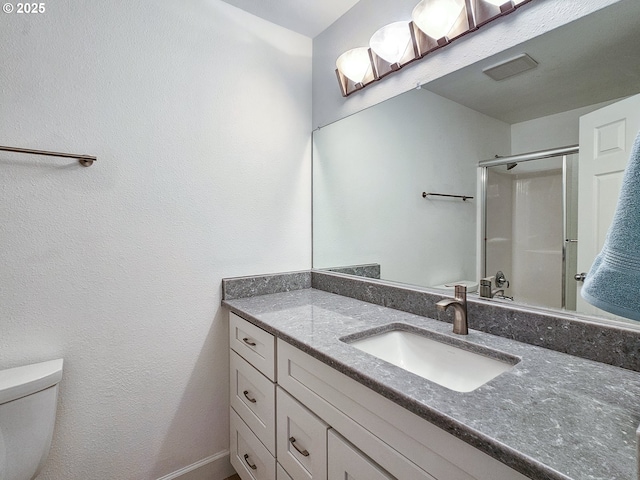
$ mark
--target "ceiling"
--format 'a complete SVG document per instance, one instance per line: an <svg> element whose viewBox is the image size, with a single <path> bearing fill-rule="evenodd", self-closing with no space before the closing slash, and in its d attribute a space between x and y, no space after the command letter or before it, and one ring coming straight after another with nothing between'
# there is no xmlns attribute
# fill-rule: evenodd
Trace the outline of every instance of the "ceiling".
<svg viewBox="0 0 640 480"><path fill-rule="evenodd" d="M227 3L266 20L311 38L313 38L326 29L360 0L222 0Z"/></svg>
<svg viewBox="0 0 640 480"><path fill-rule="evenodd" d="M631 95L640 91L640 0L624 0L606 8L467 67L429 83L424 87L437 94L483 113L511 124ZM536 68L501 81L494 81L481 71L486 68L516 56L525 52L540 64Z"/></svg>

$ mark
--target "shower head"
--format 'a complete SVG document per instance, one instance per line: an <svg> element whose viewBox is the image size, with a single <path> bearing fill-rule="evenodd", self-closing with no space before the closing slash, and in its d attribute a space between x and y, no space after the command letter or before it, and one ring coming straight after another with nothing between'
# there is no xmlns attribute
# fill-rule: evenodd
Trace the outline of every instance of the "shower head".
<svg viewBox="0 0 640 480"><path fill-rule="evenodd" d="M517 166L517 163L515 162L511 163L508 163L507 166L507 170L510 170Z"/></svg>

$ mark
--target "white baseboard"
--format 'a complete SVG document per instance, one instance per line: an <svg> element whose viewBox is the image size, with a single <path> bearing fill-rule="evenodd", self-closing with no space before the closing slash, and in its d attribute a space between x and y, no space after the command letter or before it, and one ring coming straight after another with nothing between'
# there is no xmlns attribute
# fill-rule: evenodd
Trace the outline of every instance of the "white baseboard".
<svg viewBox="0 0 640 480"><path fill-rule="evenodd" d="M229 450L225 450L175 471L158 479L159 480L223 480L236 473L230 463L230 454Z"/></svg>

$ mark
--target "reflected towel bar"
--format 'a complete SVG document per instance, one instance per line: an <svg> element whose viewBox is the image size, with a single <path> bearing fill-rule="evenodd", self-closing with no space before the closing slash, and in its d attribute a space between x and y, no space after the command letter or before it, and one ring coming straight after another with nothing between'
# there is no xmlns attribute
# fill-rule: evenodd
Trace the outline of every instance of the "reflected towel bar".
<svg viewBox="0 0 640 480"><path fill-rule="evenodd" d="M93 156L86 155L72 154L39 150L20 148L16 147L0 146L0 151L6 151L10 152L31 154L49 156L69 158L77 159L82 166L87 167L91 166L93 162L97 161L97 157Z"/></svg>
<svg viewBox="0 0 640 480"><path fill-rule="evenodd" d="M461 198L464 202L468 199L472 199L475 197L462 195L445 194L435 193L431 193L423 192L421 197L425 198L428 196L439 196L444 197Z"/></svg>

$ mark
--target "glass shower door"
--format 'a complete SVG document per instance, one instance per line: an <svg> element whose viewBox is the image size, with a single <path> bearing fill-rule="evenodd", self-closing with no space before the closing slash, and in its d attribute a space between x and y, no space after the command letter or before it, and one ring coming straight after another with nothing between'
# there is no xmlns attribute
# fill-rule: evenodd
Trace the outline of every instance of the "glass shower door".
<svg viewBox="0 0 640 480"><path fill-rule="evenodd" d="M492 166L487 168L485 194L485 242L484 277L491 277L502 271L509 282L502 287L505 295L521 303L554 308L575 308L575 284L569 285L573 278L568 272L575 268L575 243L577 191L572 179L577 177L577 163L571 158L578 155L562 155L558 156Z"/></svg>

